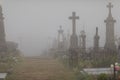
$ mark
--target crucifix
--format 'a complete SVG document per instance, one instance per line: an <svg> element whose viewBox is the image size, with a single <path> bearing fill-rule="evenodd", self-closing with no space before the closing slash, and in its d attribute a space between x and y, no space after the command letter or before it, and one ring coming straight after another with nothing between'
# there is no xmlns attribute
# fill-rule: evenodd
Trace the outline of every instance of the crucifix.
<svg viewBox="0 0 120 80"><path fill-rule="evenodd" d="M73 27L72 31L73 29L73 34L76 34L76 20L79 19L79 16L76 16L76 12L72 12L72 16L71 16L68 18L72 20Z"/></svg>

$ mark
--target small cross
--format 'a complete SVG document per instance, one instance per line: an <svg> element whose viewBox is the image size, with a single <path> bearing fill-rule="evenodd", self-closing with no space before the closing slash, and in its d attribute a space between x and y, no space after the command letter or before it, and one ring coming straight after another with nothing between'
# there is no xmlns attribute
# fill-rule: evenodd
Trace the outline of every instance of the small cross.
<svg viewBox="0 0 120 80"><path fill-rule="evenodd" d="M113 8L113 6L110 2L107 6L108 7L110 12L111 12L111 8Z"/></svg>
<svg viewBox="0 0 120 80"><path fill-rule="evenodd" d="M72 16L71 16L68 18L72 20L73 28L73 34L77 33L76 32L76 23L75 23L78 18L79 20L79 16L78 15L77 17L75 12L72 12Z"/></svg>

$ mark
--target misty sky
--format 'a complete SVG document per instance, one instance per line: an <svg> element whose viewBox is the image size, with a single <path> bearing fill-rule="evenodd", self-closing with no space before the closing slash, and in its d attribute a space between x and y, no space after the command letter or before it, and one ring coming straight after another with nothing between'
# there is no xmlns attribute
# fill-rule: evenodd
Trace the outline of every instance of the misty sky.
<svg viewBox="0 0 120 80"><path fill-rule="evenodd" d="M75 11L77 16L81 17L79 18L81 19L77 20L77 34L79 35L81 30L85 29L87 36L87 46L93 46L93 38L95 34L95 28L97 25L99 29L100 39L100 46L104 46L105 40L105 25L104 20L107 18L108 14L108 8L106 8L106 5L111 1L114 6L114 7L112 10L112 12L114 19L118 20L117 21L115 25L115 34L119 36L120 36L120 0L1 0L1 2L3 9L3 13L5 18L4 22L5 20L6 39L12 41L19 43L19 48L23 51L25 55L36 55L41 54L41 50L42 51L46 48L51 46L50 44L55 37L57 37L57 31L60 25L62 25L64 30L66 34L69 32L71 33L72 25L72 21L67 18L70 16L71 16L73 11ZM85 28L82 27L85 26Z"/></svg>

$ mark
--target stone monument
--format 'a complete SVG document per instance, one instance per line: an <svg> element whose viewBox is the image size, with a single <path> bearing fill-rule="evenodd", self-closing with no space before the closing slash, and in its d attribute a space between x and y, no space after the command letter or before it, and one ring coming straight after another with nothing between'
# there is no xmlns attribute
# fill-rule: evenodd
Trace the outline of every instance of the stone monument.
<svg viewBox="0 0 120 80"><path fill-rule="evenodd" d="M6 44L5 35L4 23L4 19L2 11L2 8L0 4L0 53L6 52L7 48Z"/></svg>
<svg viewBox="0 0 120 80"><path fill-rule="evenodd" d="M81 32L81 36L80 34L81 40L81 48L82 52L86 52L86 35L84 30L82 31Z"/></svg>
<svg viewBox="0 0 120 80"><path fill-rule="evenodd" d="M109 10L109 14L107 18L104 22L106 23L106 38L105 49L109 51L116 51L115 39L113 38L115 37L114 34L114 23L117 21L113 19L111 11L111 8L113 8L113 6L110 2L108 6L107 4L107 6Z"/></svg>
<svg viewBox="0 0 120 80"><path fill-rule="evenodd" d="M58 31L58 48L59 50L63 50L64 48L64 32L62 28L62 26L60 26L60 29Z"/></svg>
<svg viewBox="0 0 120 80"><path fill-rule="evenodd" d="M78 66L78 50L77 52L78 46L78 38L76 32L76 20L80 18L79 17L78 15L77 17L75 12L72 12L72 16L68 18L71 20L72 20L72 34L70 38L70 42L69 53L69 63L70 67L73 67L71 68L76 67Z"/></svg>
<svg viewBox="0 0 120 80"><path fill-rule="evenodd" d="M98 27L96 27L96 33L94 37L94 51L97 52L99 51L99 40L100 38L98 34Z"/></svg>

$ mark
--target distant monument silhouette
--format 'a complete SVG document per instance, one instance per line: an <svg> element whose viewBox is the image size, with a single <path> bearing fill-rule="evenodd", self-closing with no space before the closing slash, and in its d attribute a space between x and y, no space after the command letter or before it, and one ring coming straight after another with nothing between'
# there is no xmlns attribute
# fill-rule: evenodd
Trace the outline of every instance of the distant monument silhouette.
<svg viewBox="0 0 120 80"><path fill-rule="evenodd" d="M98 34L98 27L96 27L96 33L94 37L94 51L97 52L99 51L99 40L100 38Z"/></svg>
<svg viewBox="0 0 120 80"><path fill-rule="evenodd" d="M80 18L79 17L78 15L77 17L75 12L72 12L72 16L68 18L71 20L72 20L72 34L70 38L70 42L69 55L69 63L71 67L77 67L78 65L78 50L77 52L78 46L78 38L76 32L76 20Z"/></svg>
<svg viewBox="0 0 120 80"><path fill-rule="evenodd" d="M7 47L6 44L5 36L4 23L4 19L2 11L2 8L0 4L0 54L2 52L6 52Z"/></svg>
<svg viewBox="0 0 120 80"><path fill-rule="evenodd" d="M113 8L113 6L110 2L108 6L107 4L107 6L109 10L109 14L107 18L104 22L106 23L106 38L105 49L109 50L109 51L113 50L111 51L116 51L115 39L113 38L115 37L114 34L114 23L117 21L113 19L111 11L111 8Z"/></svg>
<svg viewBox="0 0 120 80"><path fill-rule="evenodd" d="M81 32L80 38L81 40L81 48L82 52L86 52L86 35L84 30L82 31Z"/></svg>
<svg viewBox="0 0 120 80"><path fill-rule="evenodd" d="M64 49L64 32L62 28L62 26L60 26L60 29L58 31L58 49L60 50Z"/></svg>

